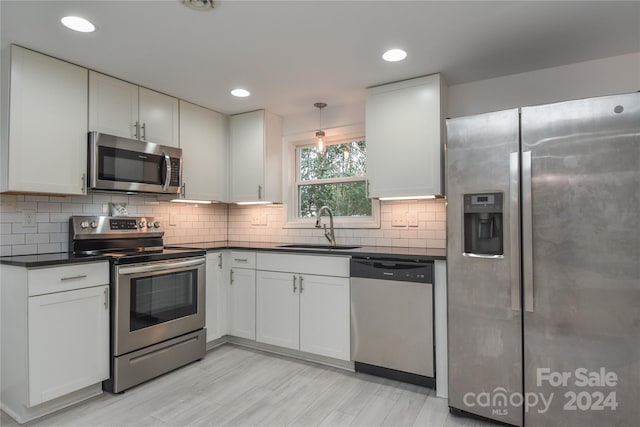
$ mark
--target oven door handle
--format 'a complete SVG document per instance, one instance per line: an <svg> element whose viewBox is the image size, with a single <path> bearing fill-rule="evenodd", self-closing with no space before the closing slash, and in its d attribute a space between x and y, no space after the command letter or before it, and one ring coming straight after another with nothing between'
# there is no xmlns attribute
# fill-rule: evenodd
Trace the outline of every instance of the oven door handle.
<svg viewBox="0 0 640 427"><path fill-rule="evenodd" d="M198 259L175 262L157 263L151 263L142 265L126 266L122 266L118 267L118 274L123 275L152 272L157 272L179 268L200 266L205 264L205 259L199 258Z"/></svg>

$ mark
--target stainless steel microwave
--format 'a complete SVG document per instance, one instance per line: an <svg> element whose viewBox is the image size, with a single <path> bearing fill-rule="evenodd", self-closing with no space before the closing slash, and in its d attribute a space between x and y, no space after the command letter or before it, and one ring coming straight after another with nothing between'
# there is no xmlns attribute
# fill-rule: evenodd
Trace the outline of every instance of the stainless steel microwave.
<svg viewBox="0 0 640 427"><path fill-rule="evenodd" d="M168 194L180 192L182 183L182 152L180 148L164 146L148 142L119 137L97 132L89 132L88 186L90 190L109 191L122 191L132 193L153 193Z"/></svg>

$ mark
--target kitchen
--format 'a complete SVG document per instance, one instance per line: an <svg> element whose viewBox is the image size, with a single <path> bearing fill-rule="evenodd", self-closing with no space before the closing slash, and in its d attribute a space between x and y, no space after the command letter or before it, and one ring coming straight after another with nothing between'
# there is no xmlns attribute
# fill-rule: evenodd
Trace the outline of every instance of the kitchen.
<svg viewBox="0 0 640 427"><path fill-rule="evenodd" d="M484 4L402 3L398 5L343 3L327 5L270 2L230 4L220 1L213 10L193 11L176 2L160 2L147 11L148 2L108 5L100 2L90 5L2 1L3 55L13 43L89 69L89 81L113 83L112 77L131 82L140 101L153 90L179 98L177 122L165 121L183 149L185 189L181 198L223 202L276 201L283 204L242 205L235 203L192 204L172 203L164 196L87 192L81 175L87 172L85 156L81 156L72 191L55 191L34 172L46 169L46 163L4 165L3 178L19 170L37 186L7 189L15 194L2 194L2 256L12 256L66 252L73 241L69 217L109 215L117 207L133 217L159 217L165 246L199 246L207 249L207 267L222 263L219 282L228 284L233 270L239 285L247 270L292 272L294 289L300 286L296 308L302 311L302 278L325 274L293 257L287 266L266 267L272 247L287 244L327 244L323 230L314 228L315 218L298 216L296 198L304 189L323 182L306 183L297 176L296 159L303 144L316 143L315 132L325 131L328 153L331 143L371 136L366 94L383 85L442 72L440 119L590 97L633 92L639 89L638 3L633 2L612 6L601 3L536 5L525 3ZM378 187L369 167L366 178L371 181L373 226L360 219L361 224L348 225L336 217L335 238L338 244L384 249L400 257L417 254L435 263L434 312L437 328L444 325L446 298L442 269L447 258L447 204L444 198L376 201L385 196L403 196ZM257 186L247 165L256 153L219 144L187 146L187 110L202 114L201 105L209 109L204 115L220 122L215 139L225 141L228 126L233 140L234 125L225 123L225 116L257 120L245 112L266 109L257 119L266 136L269 127L280 128L280 138L265 138L265 155L278 154L263 164L264 180ZM425 156L424 146L378 152L377 175L392 183L396 176L426 186L427 175L418 169L441 169ZM462 55L455 58L421 47L425 40L442 40L443 23L452 16L463 16L477 41L463 31L457 39L451 29L447 33L447 49ZM98 21L96 33L72 34L58 23L59 17L73 9ZM419 42L404 61L388 64L378 59L386 46L406 39ZM363 20L363 15L379 25L362 40L332 26ZM435 370L446 367L446 333L435 329ZM237 34L237 42L245 56L231 50L234 44L222 43L211 59L201 54L229 34ZM207 330L227 331L230 323L221 304L215 320L207 319ZM498 30L502 19L518 17L519 32L506 36ZM309 19L312 15L332 30L307 37ZM252 16L251 33L232 32L235 18ZM236 85L251 85L252 97L237 99L227 94ZM298 70L280 48L293 42L290 34L299 34L301 43L290 46ZM7 125L3 114L3 159L20 153L5 144ZM184 33L184 39L165 34L169 21ZM3 111L5 107L8 63L3 56ZM154 131L142 121L132 131L138 134ZM274 40L256 47L255 40L271 32ZM203 34L204 29L213 21L222 33ZM331 277L349 277L344 262ZM244 182L249 182L252 200L240 195ZM355 254L346 249L334 257L342 262ZM352 41L340 53L331 52L344 40ZM437 396L446 395L446 382L436 386ZM215 63L216 57L226 57L229 69ZM205 362L219 350L230 351L227 345L208 352ZM180 370L146 384L181 375ZM355 85L345 82L366 70ZM446 423L465 422L445 414ZM301 249L291 249L288 256L302 256ZM320 251L310 249L305 256L316 258ZM340 366L335 357L319 361ZM446 379L446 372L436 372L436 381ZM94 130L84 122L84 137ZM313 107L317 101L326 101L326 108ZM188 44L204 40L206 48ZM431 195L424 190L406 196ZM336 63L345 63L341 77ZM403 24L417 33L402 32ZM38 158L27 150L23 158ZM152 46L166 46L168 54ZM106 86L105 97L116 86ZM248 264L231 266L237 259ZM135 28L144 25L149 35ZM432 14L428 27L422 21ZM325 214L321 226L331 221ZM275 184L268 180L282 174ZM33 114L48 122L48 116ZM200 74L201 65L210 71ZM379 29L391 25L388 33Z"/></svg>

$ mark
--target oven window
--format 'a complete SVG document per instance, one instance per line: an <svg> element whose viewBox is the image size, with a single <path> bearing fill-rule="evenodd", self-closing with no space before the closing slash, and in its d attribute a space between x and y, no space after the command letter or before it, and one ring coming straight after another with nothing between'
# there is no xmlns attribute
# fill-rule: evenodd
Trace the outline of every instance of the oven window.
<svg viewBox="0 0 640 427"><path fill-rule="evenodd" d="M197 269L181 272L149 276L131 280L130 331L134 331L197 313Z"/></svg>

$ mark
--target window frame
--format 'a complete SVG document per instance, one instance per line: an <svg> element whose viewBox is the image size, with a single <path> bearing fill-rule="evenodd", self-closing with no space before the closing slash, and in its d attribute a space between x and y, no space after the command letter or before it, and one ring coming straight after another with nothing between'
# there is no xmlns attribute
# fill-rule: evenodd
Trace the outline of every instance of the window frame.
<svg viewBox="0 0 640 427"><path fill-rule="evenodd" d="M313 145L317 142L307 133L303 139L294 137L286 143L287 156L285 163L286 167L283 174L284 182L283 194L287 194L284 223L283 228L314 228L316 221L315 217L301 218L297 216L299 203L299 185L310 184L315 184L362 181L362 178L346 177L305 181L300 180L299 171L300 164L297 149L301 147ZM363 228L380 229L380 203L378 199L370 199L372 204L372 215L367 217L354 217L334 216L334 229L358 229ZM359 140L365 140L363 125L354 127L334 128L326 132L325 145L331 145ZM366 174L364 180L366 186Z"/></svg>

